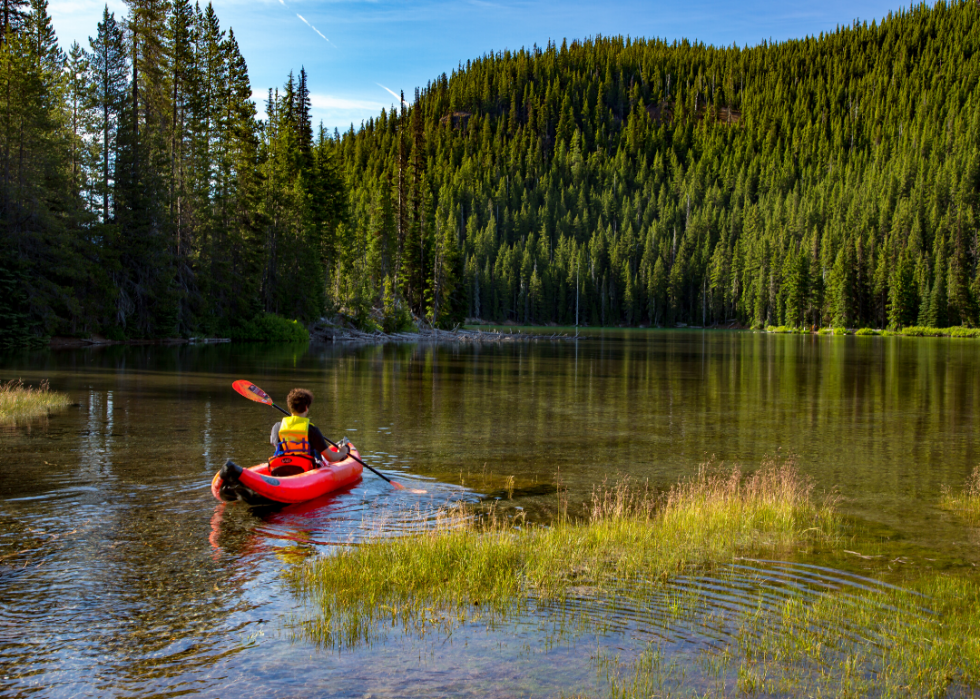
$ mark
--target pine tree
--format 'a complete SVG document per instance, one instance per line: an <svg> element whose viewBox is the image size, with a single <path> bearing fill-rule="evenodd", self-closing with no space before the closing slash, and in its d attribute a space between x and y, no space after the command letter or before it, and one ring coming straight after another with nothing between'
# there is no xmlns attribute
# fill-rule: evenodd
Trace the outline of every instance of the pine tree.
<svg viewBox="0 0 980 699"><path fill-rule="evenodd" d="M117 156L117 135L121 113L125 105L128 81L128 70L123 33L114 16L106 6L102 21L98 25L96 38L89 38L90 46L91 106L93 113L93 123L91 129L94 147L98 150L97 176L92 184L95 199L101 201L101 220L107 224L111 219L112 211L114 176Z"/></svg>
<svg viewBox="0 0 980 699"><path fill-rule="evenodd" d="M856 277L852 243L847 242L838 253L831 274L830 286L831 292L831 311L833 325L837 327L852 327L856 317L855 281Z"/></svg>
<svg viewBox="0 0 980 699"><path fill-rule="evenodd" d="M131 12L128 21L128 48L132 73L126 107L122 112L119 129L116 180L114 191L115 217L119 230L114 242L120 264L113 281L119 291L115 316L119 325L133 335L145 337L168 336L177 332L179 306L178 291L174 284L174 267L168 246L166 189L164 175L166 171L168 95L166 87L166 0L126 0Z"/></svg>
<svg viewBox="0 0 980 699"><path fill-rule="evenodd" d="M92 153L85 137L92 131L91 109L92 101L92 91L89 79L89 58L77 42L73 42L65 64L66 82L65 100L68 108L68 161L71 196L77 199L89 196L89 186L88 177L92 162Z"/></svg>
<svg viewBox="0 0 980 699"><path fill-rule="evenodd" d="M400 280L402 287L402 293L410 308L418 315L425 315L425 302L428 291L427 282L430 269L428 263L431 220L427 220L426 208L433 208L425 177L426 157L426 145L420 96L417 92L415 104L410 111L410 134L412 143L410 161L411 176L408 195L408 227L402 249Z"/></svg>
<svg viewBox="0 0 980 699"><path fill-rule="evenodd" d="M791 263L788 277L786 278L787 292L785 319L787 324L794 327L802 327L805 323L805 317L809 306L810 284L809 255L802 249L798 254L786 256Z"/></svg>
<svg viewBox="0 0 980 699"><path fill-rule="evenodd" d="M940 241L937 245L938 251L936 258L934 273L934 279L930 294L929 311L926 319L928 327L941 328L949 327L949 310L947 290L947 267L945 255L943 251L944 241Z"/></svg>
<svg viewBox="0 0 980 699"><path fill-rule="evenodd" d="M27 16L28 0L0 0L0 44L5 43L8 39L8 33L15 34L20 31Z"/></svg>
<svg viewBox="0 0 980 699"><path fill-rule="evenodd" d="M889 296L888 319L891 326L897 328L901 328L914 323L917 316L918 302L914 281L914 269L907 251L901 254L889 280Z"/></svg>

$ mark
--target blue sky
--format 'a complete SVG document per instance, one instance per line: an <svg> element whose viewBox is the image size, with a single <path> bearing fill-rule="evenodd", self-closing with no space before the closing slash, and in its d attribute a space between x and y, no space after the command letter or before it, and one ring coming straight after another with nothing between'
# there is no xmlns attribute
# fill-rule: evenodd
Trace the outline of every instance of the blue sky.
<svg viewBox="0 0 980 699"><path fill-rule="evenodd" d="M765 39L783 40L828 31L854 20L878 20L899 6L878 0L830 1L819 3L789 3L772 0L749 0L740 3L715 0L586 2L581 0L423 0L408 3L387 0L213 0L223 28L233 28L249 67L254 93L263 97L269 87L281 86L290 71L305 66L310 78L314 118L329 128L355 126L396 101L384 88L409 94L429 80L487 52L577 38L599 34L698 40L717 45L754 45ZM64 47L76 40L88 48L88 37L94 34L106 0L49 0L55 28ZM109 0L108 5L118 18L126 14L122 0Z"/></svg>

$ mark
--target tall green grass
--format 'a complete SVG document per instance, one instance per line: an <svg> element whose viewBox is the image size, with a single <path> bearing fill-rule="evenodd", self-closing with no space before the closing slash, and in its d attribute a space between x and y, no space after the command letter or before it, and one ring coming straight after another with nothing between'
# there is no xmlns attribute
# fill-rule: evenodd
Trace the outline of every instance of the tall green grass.
<svg viewBox="0 0 980 699"><path fill-rule="evenodd" d="M972 338L980 337L980 328L971 328L959 326L944 328L936 328L920 326L912 326L904 328L879 330L871 328L860 328L856 329L842 328L818 328L817 334L869 336L888 336L933 337ZM805 327L801 328L789 326L766 326L766 332L775 334L792 333L808 334L812 331Z"/></svg>
<svg viewBox="0 0 980 699"><path fill-rule="evenodd" d="M477 519L461 507L443 512L429 531L403 538L383 539L303 564L289 574L296 589L314 602L320 616L305 627L305 636L328 645L351 645L371 638L373 626L391 624L424 633L425 625L463 621L475 608L482 614L499 614L522 607L529 599L562 601L568 593L598 595L611 588L622 589L624 581L655 582L693 567L728 561L742 552L777 552L799 546L809 540L837 537L840 522L833 503L815 499L811 484L790 464L770 463L748 476L737 468L721 473L702 466L697 475L662 494L624 484L595 492L589 516L580 522L563 515L549 526L519 525L494 514Z"/></svg>
<svg viewBox="0 0 980 699"><path fill-rule="evenodd" d="M978 465L972 473L964 489L960 492L953 492L949 487L945 488L939 505L943 508L960 514L973 523L980 523L980 465Z"/></svg>
<svg viewBox="0 0 980 699"><path fill-rule="evenodd" d="M693 696L684 690L694 683L702 687L696 696L837 697L921 697L976 696L980 691L980 587L974 579L933 573L908 590L888 589L861 592L830 592L815 599L795 597L745 613L737 623L734 642L705 652L687 668L665 658L660 643L653 643L631 660L599 656L598 664L608 686L609 696L624 699L658 696Z"/></svg>
<svg viewBox="0 0 980 699"><path fill-rule="evenodd" d="M51 391L49 384L46 380L41 382L37 387L26 386L20 379L0 383L0 424L11 424L49 415L51 411L63 408L70 404L70 398L65 394Z"/></svg>

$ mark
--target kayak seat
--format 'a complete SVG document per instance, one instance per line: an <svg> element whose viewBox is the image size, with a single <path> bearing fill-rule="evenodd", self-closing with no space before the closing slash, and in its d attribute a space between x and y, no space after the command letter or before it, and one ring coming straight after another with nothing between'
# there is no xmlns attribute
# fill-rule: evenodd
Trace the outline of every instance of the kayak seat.
<svg viewBox="0 0 980 699"><path fill-rule="evenodd" d="M313 464L312 459L290 455L281 455L272 457L269 462L270 472L271 476L280 478L293 476L301 474L310 469Z"/></svg>
<svg viewBox="0 0 980 699"><path fill-rule="evenodd" d="M301 466L293 464L274 466L270 471L271 476L280 478L298 475L307 471Z"/></svg>

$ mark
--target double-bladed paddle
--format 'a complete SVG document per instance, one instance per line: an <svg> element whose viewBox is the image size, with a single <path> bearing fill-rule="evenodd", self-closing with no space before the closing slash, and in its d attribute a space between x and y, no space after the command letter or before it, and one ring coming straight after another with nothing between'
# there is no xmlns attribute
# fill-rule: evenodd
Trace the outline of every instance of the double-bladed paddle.
<svg viewBox="0 0 980 699"><path fill-rule="evenodd" d="M276 408L289 417L290 413L275 403L269 395L253 383L245 380L236 380L232 385L236 392L252 401L264 404ZM366 463L349 451L349 455L364 467L368 469L389 483L398 490L405 490L418 494L426 494L425 490L410 489L392 480ZM339 450L339 445L324 437L327 442Z"/></svg>

